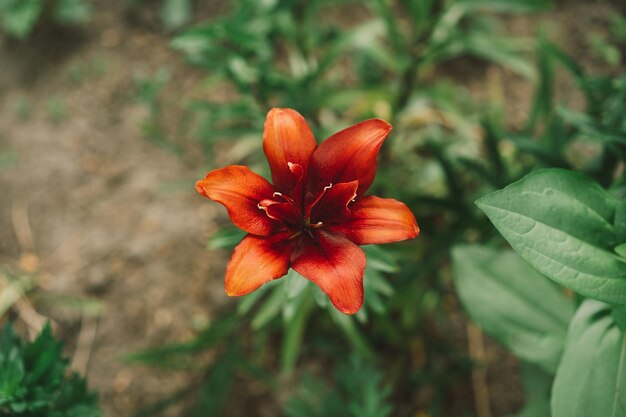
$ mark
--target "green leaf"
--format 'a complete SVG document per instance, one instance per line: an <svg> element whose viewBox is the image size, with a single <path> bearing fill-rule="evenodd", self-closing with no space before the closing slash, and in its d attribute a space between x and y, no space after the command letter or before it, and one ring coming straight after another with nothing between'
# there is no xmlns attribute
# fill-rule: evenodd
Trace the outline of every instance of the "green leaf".
<svg viewBox="0 0 626 417"><path fill-rule="evenodd" d="M331 387L328 381L315 377L309 373L306 373L296 387L294 393L284 404L282 410L285 416L290 417L343 417L345 409L345 403L339 392Z"/></svg>
<svg viewBox="0 0 626 417"><path fill-rule="evenodd" d="M281 363L283 371L286 375L290 375L294 368L299 355L303 340L306 326L310 317L314 301L310 291L306 290L301 292L295 301L298 306L294 314L285 318L284 327L284 332L281 350Z"/></svg>
<svg viewBox="0 0 626 417"><path fill-rule="evenodd" d="M232 388L237 367L241 360L241 355L237 346L230 346L225 352L217 357L214 363L209 369L200 387L198 402L195 407L192 417L208 416L217 416L222 415Z"/></svg>
<svg viewBox="0 0 626 417"><path fill-rule="evenodd" d="M614 226L616 238L618 244L626 243L626 200L619 200L616 207L616 211L614 223Z"/></svg>
<svg viewBox="0 0 626 417"><path fill-rule="evenodd" d="M220 229L211 236L207 244L207 249L214 249L227 248L232 249L245 237L246 233L240 229L235 227L228 226Z"/></svg>
<svg viewBox="0 0 626 417"><path fill-rule="evenodd" d="M91 5L86 2L86 0L58 0L55 6L54 15L54 19L58 22L64 24L75 24L84 23L88 21L91 15Z"/></svg>
<svg viewBox="0 0 626 417"><path fill-rule="evenodd" d="M621 257L625 259L626 259L626 243L622 243L614 248L615 253Z"/></svg>
<svg viewBox="0 0 626 417"><path fill-rule="evenodd" d="M134 353L123 358L127 362L140 362L156 366L178 366L190 358L188 356L201 351L207 351L217 346L229 337L237 327L239 319L235 313L220 316L207 328L198 334L196 338L189 342L164 344L157 347Z"/></svg>
<svg viewBox="0 0 626 417"><path fill-rule="evenodd" d="M580 307L570 325L563 359L557 371L552 392L552 417L587 417L591 416L614 417L626 417L626 333L620 330L612 318L610 308L606 305L588 299Z"/></svg>
<svg viewBox="0 0 626 417"><path fill-rule="evenodd" d="M568 324L573 314L573 303L553 284L512 251L494 249L477 245L455 246L452 253L454 277L458 294L464 306L473 320L494 338L499 341L521 358L538 366L550 373L554 373L560 360Z"/></svg>
<svg viewBox="0 0 626 417"><path fill-rule="evenodd" d="M391 414L393 410L390 398L392 387L383 382L383 373L372 365L373 362L353 354L349 358L341 357L333 375L333 380L329 381L315 377L310 374L306 373L295 389L294 394L284 403L283 414L289 417L385 417Z"/></svg>
<svg viewBox="0 0 626 417"><path fill-rule="evenodd" d="M488 9L492 11L507 13L519 13L540 11L548 9L551 5L551 0L459 0L454 3L454 7L460 8L467 11L479 9Z"/></svg>
<svg viewBox="0 0 626 417"><path fill-rule="evenodd" d="M392 391L392 387L383 383L383 374L362 357L352 355L348 361L341 363L337 369L335 379L347 395L348 399L347 404L347 409L351 417L387 417L392 413L393 409L389 397Z"/></svg>
<svg viewBox="0 0 626 417"><path fill-rule="evenodd" d="M617 200L591 179L579 173L558 169L545 169L534 172L517 182L480 199L476 203L515 250L534 267L553 280L585 296L613 304L626 305L626 263L612 251L617 242L613 226Z"/></svg>
<svg viewBox="0 0 626 417"><path fill-rule="evenodd" d="M613 319L614 319L616 323L622 331L626 331L626 307L614 307L612 311L613 313Z"/></svg>
<svg viewBox="0 0 626 417"><path fill-rule="evenodd" d="M0 404L2 404L13 398L20 396L24 391L19 389L25 376L24 365L20 356L18 347L13 347L9 350L5 348L3 352L0 353Z"/></svg>
<svg viewBox="0 0 626 417"><path fill-rule="evenodd" d="M192 5L191 0L163 0L160 12L161 19L164 25L168 29L175 29L181 27L190 20L192 13Z"/></svg>
<svg viewBox="0 0 626 417"><path fill-rule="evenodd" d="M369 342L362 334L357 326L353 317L344 314L336 310L334 307L330 306L329 309L331 317L333 320L343 332L346 338L352 346L354 350L364 357L370 359L374 358L376 354Z"/></svg>
<svg viewBox="0 0 626 417"><path fill-rule="evenodd" d="M399 267L397 263L391 254L386 250L377 245L367 245L362 248L366 254L367 258L367 266L372 269L384 272L393 273L399 271Z"/></svg>
<svg viewBox="0 0 626 417"><path fill-rule="evenodd" d="M8 0L0 4L0 22L4 30L8 33L20 39L24 39L30 32L36 23L42 11L42 5L41 0Z"/></svg>
<svg viewBox="0 0 626 417"><path fill-rule="evenodd" d="M9 416L40 417L100 417L100 412L97 406L97 395L89 391L85 381L77 374L66 371L68 360L62 356L62 343L54 339L48 323L33 342L25 342L15 334L10 323L0 333L0 415Z"/></svg>
<svg viewBox="0 0 626 417"><path fill-rule="evenodd" d="M26 347L24 354L25 363L29 373L28 377L29 383L35 383L40 380L47 380L51 378L61 379L62 374L56 374L59 366L64 366L65 362L62 358L62 343L55 340L52 335L52 331L48 322L36 339Z"/></svg>
<svg viewBox="0 0 626 417"><path fill-rule="evenodd" d="M283 287L279 286L274 288L271 294L264 300L262 305L257 312L251 322L251 326L253 330L258 330L262 328L278 315L281 311L285 300L285 292Z"/></svg>

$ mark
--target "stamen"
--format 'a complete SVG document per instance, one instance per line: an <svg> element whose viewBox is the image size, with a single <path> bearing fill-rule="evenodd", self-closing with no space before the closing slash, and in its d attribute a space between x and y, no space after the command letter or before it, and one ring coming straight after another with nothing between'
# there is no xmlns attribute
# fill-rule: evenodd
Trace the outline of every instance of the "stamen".
<svg viewBox="0 0 626 417"><path fill-rule="evenodd" d="M261 204L265 201L269 201L268 200L264 200L256 205L261 210L263 210L268 217L274 220L281 220L275 216L271 215L268 210L268 207L273 204L276 204L276 202L272 202L264 204Z"/></svg>
<svg viewBox="0 0 626 417"><path fill-rule="evenodd" d="M325 194L327 190L331 189L333 185L331 182L329 185L324 187L322 191L313 202L309 205L307 209L306 218L309 218L311 213L310 213L312 208L316 206Z"/></svg>

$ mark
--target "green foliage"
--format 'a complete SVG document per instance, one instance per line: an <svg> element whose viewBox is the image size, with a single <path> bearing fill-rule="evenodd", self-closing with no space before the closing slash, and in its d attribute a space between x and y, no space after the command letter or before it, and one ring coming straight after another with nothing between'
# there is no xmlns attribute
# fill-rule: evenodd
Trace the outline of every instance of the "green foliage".
<svg viewBox="0 0 626 417"><path fill-rule="evenodd" d="M0 0L0 28L9 35L19 39L26 39L49 7L51 11L51 17L54 22L61 24L77 24L84 23L90 18L91 12L91 7L87 0L56 0L52 1L40 0Z"/></svg>
<svg viewBox="0 0 626 417"><path fill-rule="evenodd" d="M68 361L62 357L62 344L54 339L49 325L46 325L38 337L32 342L25 342L15 334L13 328L9 323L0 334L0 416L49 417L97 417L101 415L97 405L97 396L88 391L85 380L75 373L66 374Z"/></svg>
<svg viewBox="0 0 626 417"><path fill-rule="evenodd" d="M349 360L339 365L336 369L332 383L315 377L307 373L296 389L295 395L288 400L282 409L286 417L386 417L390 415L393 409L390 401L391 387L383 384L382 374L379 370L368 364L361 358L353 355Z"/></svg>
<svg viewBox="0 0 626 417"><path fill-rule="evenodd" d="M513 252L509 250L498 250L478 245L455 246L452 254L454 275L457 292L470 316L486 331L522 359L538 366L549 373L554 373L560 360L568 324L573 314L573 303L555 286Z"/></svg>
<svg viewBox="0 0 626 417"><path fill-rule="evenodd" d="M549 6L549 1L522 0L510 2L478 0L426 2L402 1L392 2L376 0L364 2L373 15L348 26L340 19L324 18L334 14L341 17L343 4L326 0L302 1L273 0L269 1L243 0L232 7L230 14L218 17L198 27L183 32L172 41L172 46L184 53L188 61L209 71L209 85L226 82L233 86L239 94L228 102L197 102L192 106L200 114L202 120L198 136L207 155L212 158L215 143L258 134L262 127L265 114L270 107L289 107L297 109L309 120L320 138L347 122L342 120L348 114L355 119L376 115L393 118L405 111L414 93L419 96L424 88L416 89L423 73L449 60L465 56L473 56L500 64L528 77L533 76L533 69L520 53L529 50L530 42L494 36L496 29L486 12L513 13L542 10ZM252 147L245 156L253 159L260 147ZM401 12L406 8L412 19L405 19Z"/></svg>
<svg viewBox="0 0 626 417"><path fill-rule="evenodd" d="M160 68L153 76L139 76L135 77L135 84L138 102L146 108L148 115L142 123L142 129L146 138L156 145L175 154L181 154L181 147L179 143L171 138L163 126L163 113L160 98L163 90L171 78L171 73L168 69Z"/></svg>
<svg viewBox="0 0 626 417"><path fill-rule="evenodd" d="M581 294L598 300L621 305L626 305L626 263L612 252L617 243L613 225L616 208L616 199L588 177L575 172L556 169L538 170L502 190L481 198L477 203L516 251L532 265L551 279Z"/></svg>
<svg viewBox="0 0 626 417"><path fill-rule="evenodd" d="M247 315L257 303L257 311L251 317L251 328L258 331L282 318L284 336L281 352L283 372L290 373L293 369L302 348L305 327L313 318L315 304L328 310L332 320L336 323L346 339L357 352L366 357L372 357L373 353L368 341L361 333L354 319L337 312L320 289L291 269L285 278L265 286L244 298L238 309L240 315ZM356 320L367 321L367 309L371 308L374 313L381 314L387 311L381 297L388 297L393 294L393 289L387 282L382 273L397 271L397 266L390 254L382 249L373 246L365 248L368 261L365 273L364 286L366 297L373 299L356 316Z"/></svg>
<svg viewBox="0 0 626 417"><path fill-rule="evenodd" d="M167 29L176 29L181 27L191 19L192 13L192 0L163 0L162 3L160 12L161 20Z"/></svg>
<svg viewBox="0 0 626 417"><path fill-rule="evenodd" d="M553 388L552 413L553 417L580 417L594 415L612 417L622 417L626 415L626 335L613 320L610 309L606 305L589 299L581 305L570 326L563 358L556 375Z"/></svg>
<svg viewBox="0 0 626 417"><path fill-rule="evenodd" d="M85 0L57 0L56 4L53 11L53 17L56 22L63 24L80 24L88 21L92 12L91 5Z"/></svg>
<svg viewBox="0 0 626 417"><path fill-rule="evenodd" d="M192 367L189 357L211 349L217 358L206 365L204 392L216 392L210 410L221 410L238 375L249 372L262 379L259 369L280 367L287 376L309 357L332 363L345 363L348 350L373 364L384 355L396 355L384 378L401 381L393 394L403 399L426 383L431 393L428 415L444 415L448 390L473 367L463 348L457 349L442 336L454 331L450 312L452 283L471 318L521 359L526 404L516 417L542 417L550 414L550 390L554 376L563 381L576 361L567 359L576 343L603 346L593 335L572 336L573 307L587 297L615 304L604 319L614 329L624 328L626 297L626 217L624 164L626 160L626 82L623 75L589 75L583 66L542 33L536 41L536 66L525 59L534 42L501 36L498 14L544 11L551 3L543 0L370 1L359 3L360 17L346 19L351 2L274 0L262 1L246 0L230 4L229 12L177 35L171 43L193 64L208 71L201 88L227 87L226 100L192 102L189 108L199 116L198 139L211 165L217 144L230 160L245 161L258 171L262 158L260 133L269 107L293 107L306 116L318 139L356 121L376 115L393 123L393 137L381 148L380 169L372 191L404 201L417 213L424 238L385 250L366 246L368 265L365 275L366 305L352 318L333 311L324 293L294 273L238 300L234 325L208 345L194 341L143 356L154 363ZM381 386L382 374L369 378L353 365L335 373L332 382L306 376L283 410L288 416L389 415L388 394ZM442 82L436 71L452 59L462 64L467 56L494 63L536 82L534 98L524 128L510 130L497 103L478 103L453 81ZM617 65L623 24L616 18L608 37L591 39L602 58ZM564 72L585 103L572 105L554 94ZM230 248L240 240L243 233L225 228L208 244L209 249ZM492 246L504 243L472 201L496 189L476 202L519 255ZM581 157L573 152L582 143L594 149ZM571 298L546 277L578 293ZM154 103L158 90L147 90L145 103ZM348 383L359 385L357 397L349 393ZM237 364L231 366L227 354L235 354ZM362 397L358 407L345 406ZM611 415L594 410L585 415ZM604 385L606 396L616 388ZM224 385L214 385L218 374ZM585 393L595 396L591 384Z"/></svg>
<svg viewBox="0 0 626 417"><path fill-rule="evenodd" d="M626 234L626 211L623 173L616 168L624 163L625 114L624 75L587 75L578 63L545 38L541 38L539 45L540 79L526 132L513 138L519 148L533 155L540 163L569 169L537 169L519 181L480 199L476 202L502 235L521 256L539 271L556 282L578 293L577 301L581 304L570 323L562 355L552 388L551 413L554 417L599 415L626 416L624 390L626 375L624 371L626 315L626 265L624 261ZM586 101L584 110L574 110L554 104L554 82L557 64L571 74ZM595 144L593 156L583 163L572 159L567 153L580 141ZM609 59L612 52L599 43L598 38L590 38L599 52ZM523 410L521 415L547 415L544 400L536 411ZM479 296L474 296L472 304L466 303L470 313L481 309ZM489 317L477 320L498 339L498 333L489 329ZM574 166L582 169L587 175L574 171ZM461 298L468 299L460 285ZM506 280L510 284L517 282L514 277ZM539 298L536 294L533 305L537 305ZM519 291L523 294L535 288ZM584 297L612 304L608 305Z"/></svg>
<svg viewBox="0 0 626 417"><path fill-rule="evenodd" d="M3 30L11 35L21 39L25 38L32 29L39 17L42 11L42 5L41 0L2 0L0 3L0 20Z"/></svg>
<svg viewBox="0 0 626 417"><path fill-rule="evenodd" d="M612 67L619 67L619 64L622 62L623 56L621 48L626 42L626 18L618 14L613 15L608 34L604 35L597 33L590 34L588 41L589 41L589 45L593 52L605 62Z"/></svg>

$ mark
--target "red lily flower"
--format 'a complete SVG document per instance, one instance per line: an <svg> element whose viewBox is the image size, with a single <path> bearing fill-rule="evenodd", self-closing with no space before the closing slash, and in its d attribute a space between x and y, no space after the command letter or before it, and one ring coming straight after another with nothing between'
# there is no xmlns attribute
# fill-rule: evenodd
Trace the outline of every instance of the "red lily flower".
<svg viewBox="0 0 626 417"><path fill-rule="evenodd" d="M306 120L297 112L290 109L272 109L268 114L264 128L263 147L269 163L274 185L244 166L230 166L210 172L195 185L197 193L225 205L232 223L249 233L235 249L226 270L225 287L228 295L237 296L248 294L267 282L285 275L290 267L320 287L329 297L335 308L347 314L354 314L362 307L364 295L363 278L366 261L364 251L357 245L388 243L413 238L419 234L419 228L413 215L406 205L396 200L364 195L374 179L379 148L393 127L381 119L367 120L332 135L318 147Z"/></svg>

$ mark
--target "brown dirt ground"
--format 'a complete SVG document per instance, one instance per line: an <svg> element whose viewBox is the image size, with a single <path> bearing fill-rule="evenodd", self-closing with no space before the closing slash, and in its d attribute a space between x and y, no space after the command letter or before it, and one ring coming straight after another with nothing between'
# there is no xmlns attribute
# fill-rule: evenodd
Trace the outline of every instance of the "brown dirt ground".
<svg viewBox="0 0 626 417"><path fill-rule="evenodd" d="M166 120L176 120L185 100L199 93L195 89L203 74L183 64L182 59L168 47L169 35L159 31L155 17L148 12L129 13L127 0L95 2L96 18L89 26L73 30L52 27L39 28L27 43L0 38L0 155L14 154L16 163L0 169L0 270L33 274L37 287L31 300L38 312L53 319L59 332L68 343L68 354L75 357L75 368L86 371L90 385L99 391L106 416L125 416L187 382L190 375L126 365L119 359L131 352L168 341L188 340L197 328L209 322L214 311L227 302L221 285L227 254L206 252L205 240L223 214L219 208L196 197L192 183L202 175L202 161L190 154L181 158L146 141L141 126L149 114L136 98L135 78L155 75L157 68L170 68L172 78L161 99L169 115ZM540 18L544 25L576 55L588 56L592 68L602 65L587 52L587 33L606 30L606 18L612 10L607 2L566 2ZM505 72L499 79L504 101L513 107L506 109L513 124L522 120L532 93L527 83ZM511 361L501 348L490 342L487 347L488 376L495 389L510 378ZM478 71L461 63L450 71L462 79L478 97L484 97L491 71ZM506 404L494 404L494 415L501 415L520 402L518 388L500 390ZM518 17L508 20L509 29L515 34L534 35L534 18ZM97 300L102 308L97 320L66 296ZM465 389L451 397L473 395ZM15 318L27 313L12 311ZM567 84L560 89L567 93Z"/></svg>

